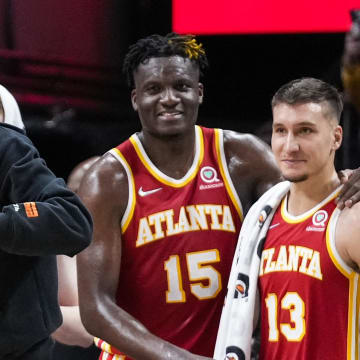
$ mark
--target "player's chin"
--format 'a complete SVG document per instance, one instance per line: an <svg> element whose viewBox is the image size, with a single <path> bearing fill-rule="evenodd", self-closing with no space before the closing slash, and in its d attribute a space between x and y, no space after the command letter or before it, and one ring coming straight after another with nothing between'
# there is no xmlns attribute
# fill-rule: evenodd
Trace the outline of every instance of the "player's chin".
<svg viewBox="0 0 360 360"><path fill-rule="evenodd" d="M166 122L168 123L164 123L159 126L158 130L162 135L166 136L166 135L170 136L174 136L183 134L188 132L190 128L188 124L184 122ZM193 126L191 126L191 131L193 128Z"/></svg>
<svg viewBox="0 0 360 360"><path fill-rule="evenodd" d="M308 174L299 174L283 173L283 178L288 181L295 183L297 183L305 181L308 179Z"/></svg>

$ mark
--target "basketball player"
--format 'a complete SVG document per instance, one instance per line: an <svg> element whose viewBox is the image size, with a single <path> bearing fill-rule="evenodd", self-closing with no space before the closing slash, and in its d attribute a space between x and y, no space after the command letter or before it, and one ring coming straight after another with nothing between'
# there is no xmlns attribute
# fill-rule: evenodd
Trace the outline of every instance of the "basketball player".
<svg viewBox="0 0 360 360"><path fill-rule="evenodd" d="M274 206L266 223L270 224L265 237L260 260L258 281L261 307L261 336L260 359L267 360L295 359L299 360L328 359L347 360L358 359L359 274L360 256L360 203L340 212L334 201L340 189L340 182L334 167L334 156L342 141L342 129L339 124L343 104L341 96L335 88L319 79L304 78L289 82L280 88L272 99L273 119L272 148L278 165L284 178L291 183L280 185L285 188L278 194L274 192L279 186L270 190L272 199L279 195L278 206ZM226 343L226 356L230 356L230 351L242 355L243 360L248 359L246 345L237 347L241 340L231 336L238 330L241 319L232 316L228 324L228 332ZM251 236L246 237L247 225L241 231L244 250ZM225 315L228 307L235 284L229 284L229 293L224 310ZM246 307L252 300L250 295L246 302L239 301L238 306ZM254 210L266 195L248 213L257 218ZM227 331L219 331L219 339L224 335ZM219 352L215 359L223 359ZM263 244L259 235L259 247ZM252 281L250 276L249 289Z"/></svg>
<svg viewBox="0 0 360 360"><path fill-rule="evenodd" d="M203 102L204 90L199 78L208 65L204 49L193 37L170 34L166 36L153 35L140 40L130 48L123 65L130 84L132 106L139 116L142 130L103 156L86 175L80 187L79 194L92 214L95 223L93 244L78 257L79 300L82 319L88 331L98 337L96 344L104 350L100 359L202 359L212 356L231 263L244 213L256 198L281 178L270 149L258 139L250 135L196 126L199 105Z"/></svg>
<svg viewBox="0 0 360 360"><path fill-rule="evenodd" d="M291 182L290 189L275 213L263 248L259 282L261 297L261 359L358 359L359 272L360 256L360 205L356 204L350 209L336 210L335 198L339 190L340 183L334 165L335 151L340 147L342 139L342 129L339 124L342 107L341 97L333 87L317 79L305 78L288 83L279 89L272 100L273 116L272 148L283 177Z"/></svg>

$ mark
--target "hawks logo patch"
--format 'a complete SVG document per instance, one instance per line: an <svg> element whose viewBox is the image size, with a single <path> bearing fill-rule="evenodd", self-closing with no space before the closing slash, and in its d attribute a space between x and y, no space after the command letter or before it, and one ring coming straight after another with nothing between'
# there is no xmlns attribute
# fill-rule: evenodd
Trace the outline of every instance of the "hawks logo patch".
<svg viewBox="0 0 360 360"><path fill-rule="evenodd" d="M226 360L245 360L245 356L244 352L238 347L236 346L230 346L226 348Z"/></svg>
<svg viewBox="0 0 360 360"><path fill-rule="evenodd" d="M266 205L261 211L259 215L258 223L259 227L262 227L266 220L272 209L269 205Z"/></svg>
<svg viewBox="0 0 360 360"><path fill-rule="evenodd" d="M243 298L248 297L249 279L248 275L242 274L244 273L239 273L237 279L235 287L235 293L234 298Z"/></svg>

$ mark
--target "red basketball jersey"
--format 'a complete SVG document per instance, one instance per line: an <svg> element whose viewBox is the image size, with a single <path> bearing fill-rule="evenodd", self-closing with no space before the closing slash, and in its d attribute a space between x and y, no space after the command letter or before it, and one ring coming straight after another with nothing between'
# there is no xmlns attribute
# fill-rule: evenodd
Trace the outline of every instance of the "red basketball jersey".
<svg viewBox="0 0 360 360"><path fill-rule="evenodd" d="M183 179L173 179L163 173L151 162L136 134L110 152L122 163L127 172L129 185L129 198L127 210L121 222L122 232L122 252L121 267L117 298L118 305L145 325L150 332L178 346L197 354L212 357L230 269L242 221L242 207L229 175L224 154L222 130L203 128L195 125L196 139L196 149L193 164ZM107 359L112 359L108 354L119 354L115 348L97 339L96 344L107 352Z"/></svg>
<svg viewBox="0 0 360 360"><path fill-rule="evenodd" d="M336 207L334 200L339 190L337 190L311 210L300 216L291 216L287 211L287 196L282 202L275 214L269 229L262 254L259 283L261 298L261 359L272 360L292 359L301 360L315 360L320 359L343 360L358 359L359 275L342 260L335 247L335 228L339 213Z"/></svg>

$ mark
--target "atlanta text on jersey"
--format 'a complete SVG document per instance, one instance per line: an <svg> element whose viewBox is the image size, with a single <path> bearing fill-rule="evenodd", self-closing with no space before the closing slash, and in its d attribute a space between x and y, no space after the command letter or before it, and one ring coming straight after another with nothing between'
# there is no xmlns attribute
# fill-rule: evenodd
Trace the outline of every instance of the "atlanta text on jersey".
<svg viewBox="0 0 360 360"><path fill-rule="evenodd" d="M174 219L174 210L170 209L155 213L140 219L138 226L138 232L136 246L141 246L163 238L166 236L170 236L192 231L213 230L218 230L222 231L235 232L235 228L234 223L229 206L225 205L217 205L208 204L204 205L192 205L180 208L178 219Z"/></svg>
<svg viewBox="0 0 360 360"><path fill-rule="evenodd" d="M275 251L274 247L263 250L261 259L260 276L273 272L295 271L322 280L323 275L322 275L319 252L306 247L290 245L288 247L284 245L280 247L278 254L277 259L273 259Z"/></svg>

